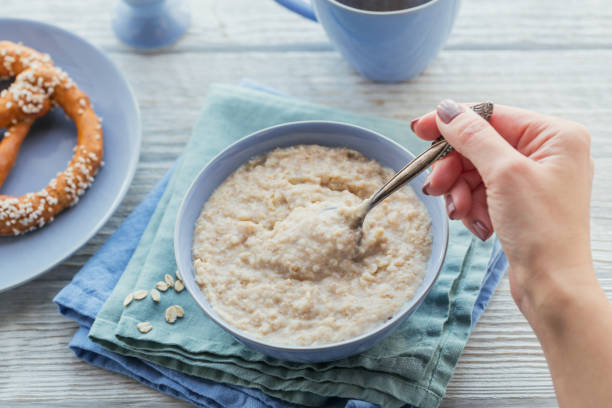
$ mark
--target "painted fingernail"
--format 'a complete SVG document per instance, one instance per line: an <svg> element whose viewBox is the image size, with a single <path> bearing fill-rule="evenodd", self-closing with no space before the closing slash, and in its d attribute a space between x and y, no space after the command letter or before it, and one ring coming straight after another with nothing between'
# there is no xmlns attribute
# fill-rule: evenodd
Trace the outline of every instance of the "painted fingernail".
<svg viewBox="0 0 612 408"><path fill-rule="evenodd" d="M479 238L483 241L484 241L489 237L490 233L487 227L481 222L477 220L473 222L472 226L474 231L478 238Z"/></svg>
<svg viewBox="0 0 612 408"><path fill-rule="evenodd" d="M456 208L451 195L449 193L445 198L446 203L446 207L449 218L454 219L455 219L454 215L455 215Z"/></svg>
<svg viewBox="0 0 612 408"><path fill-rule="evenodd" d="M427 182L423 185L422 190L423 194L428 195L429 195L428 189L430 185L430 184L431 183Z"/></svg>
<svg viewBox="0 0 612 408"><path fill-rule="evenodd" d="M436 111L438 116L443 122L447 124L451 122L454 118L465 110L465 108L457 103L450 99L445 99L438 105Z"/></svg>
<svg viewBox="0 0 612 408"><path fill-rule="evenodd" d="M415 126L417 122L418 122L420 118L417 118L413 119L410 123L410 127L414 134L415 132L416 134L415 130Z"/></svg>
<svg viewBox="0 0 612 408"><path fill-rule="evenodd" d="M428 175L425 180L424 185L423 183L422 190L423 194L428 195L430 195L428 191L428 189L430 185L430 175Z"/></svg>

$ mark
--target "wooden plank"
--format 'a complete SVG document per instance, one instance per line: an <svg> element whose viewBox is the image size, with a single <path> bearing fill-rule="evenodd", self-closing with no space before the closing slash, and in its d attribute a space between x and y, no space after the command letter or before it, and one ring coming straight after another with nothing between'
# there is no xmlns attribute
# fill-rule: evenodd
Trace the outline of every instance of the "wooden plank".
<svg viewBox="0 0 612 408"><path fill-rule="evenodd" d="M560 49L612 48L612 9L606 0L592 0L568 3L553 0L492 2L485 0L464 1L448 47L459 49ZM329 45L321 28L316 24L293 14L271 0L263 1L237 0L228 1L208 0L190 1L193 23L188 34L174 47L166 51L172 53L187 51L210 52L224 52L241 49L263 50L278 52L299 48L311 51L330 50ZM111 32L110 21L114 2L103 0L52 2L41 0L29 0L26 7L21 0L4 0L1 15L51 22L85 37L99 46L123 52L130 52L129 48L120 44Z"/></svg>

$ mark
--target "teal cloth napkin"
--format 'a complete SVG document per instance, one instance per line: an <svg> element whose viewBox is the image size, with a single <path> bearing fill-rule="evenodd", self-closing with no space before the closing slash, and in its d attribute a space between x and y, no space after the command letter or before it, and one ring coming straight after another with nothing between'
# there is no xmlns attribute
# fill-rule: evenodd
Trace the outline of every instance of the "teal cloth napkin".
<svg viewBox="0 0 612 408"><path fill-rule="evenodd" d="M173 251L173 230L178 207L190 183L207 162L230 143L257 130L280 123L304 120L331 120L352 123L380 132L415 152L423 150L425 144L414 136L406 122L364 116L238 87L215 85L211 89L190 141L121 279L99 313L89 333L90 339L111 351L148 360L166 367L211 380L259 389L268 394L293 403L314 406L324 404L328 397L355 398L394 408L409 404L424 408L438 406L470 332L471 316L491 255L494 240L479 242L458 222L451 222L449 247L446 262L434 287L417 311L391 335L362 354L330 363L311 364L293 363L271 359L242 345L207 317L186 292L166 291L158 305L148 297L124 307L123 300L132 291L143 289L148 291L167 274L174 276L176 268ZM164 321L164 310L173 303L184 307L185 316L171 326ZM150 321L154 329L145 334L137 331L137 323Z"/></svg>

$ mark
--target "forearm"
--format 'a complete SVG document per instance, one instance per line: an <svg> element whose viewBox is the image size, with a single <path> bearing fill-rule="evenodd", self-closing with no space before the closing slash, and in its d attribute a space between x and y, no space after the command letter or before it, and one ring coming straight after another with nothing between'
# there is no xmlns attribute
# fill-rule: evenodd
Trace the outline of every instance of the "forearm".
<svg viewBox="0 0 612 408"><path fill-rule="evenodd" d="M537 278L526 292L520 306L540 341L553 379L560 407L597 407L610 406L612 402L612 308L593 273L592 267L588 266L580 271L573 271L566 275L564 271L551 271L544 273L530 273ZM568 275L576 279L565 279Z"/></svg>

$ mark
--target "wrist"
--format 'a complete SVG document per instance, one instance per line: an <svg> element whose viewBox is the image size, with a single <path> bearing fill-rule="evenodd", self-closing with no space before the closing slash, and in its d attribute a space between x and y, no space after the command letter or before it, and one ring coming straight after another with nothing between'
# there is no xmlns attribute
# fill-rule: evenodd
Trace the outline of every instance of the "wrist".
<svg viewBox="0 0 612 408"><path fill-rule="evenodd" d="M557 267L543 267L533 266L527 270L522 267L512 268L511 275L512 294L519 308L535 330L542 327L557 327L566 319L575 317L575 312L594 302L599 303L602 299L607 301L595 275L590 259L583 263L579 263L561 268Z"/></svg>

